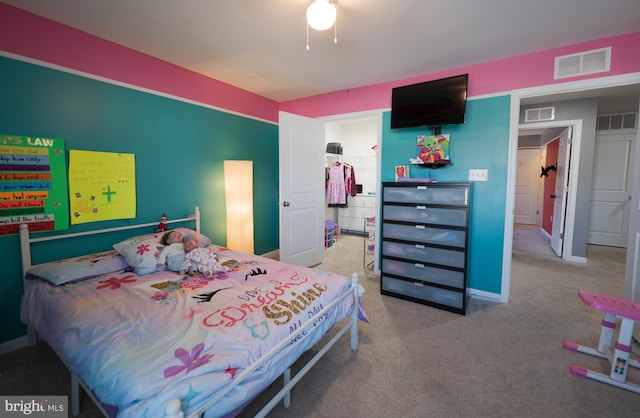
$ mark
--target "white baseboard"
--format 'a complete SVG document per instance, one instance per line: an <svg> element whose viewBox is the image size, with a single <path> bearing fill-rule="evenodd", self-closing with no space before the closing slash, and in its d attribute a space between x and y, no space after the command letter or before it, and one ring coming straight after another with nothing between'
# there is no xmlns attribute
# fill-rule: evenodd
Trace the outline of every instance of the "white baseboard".
<svg viewBox="0 0 640 418"><path fill-rule="evenodd" d="M502 299L500 294L492 293L475 289L467 288L469 297L473 297L474 298L491 302L500 303L504 303Z"/></svg>

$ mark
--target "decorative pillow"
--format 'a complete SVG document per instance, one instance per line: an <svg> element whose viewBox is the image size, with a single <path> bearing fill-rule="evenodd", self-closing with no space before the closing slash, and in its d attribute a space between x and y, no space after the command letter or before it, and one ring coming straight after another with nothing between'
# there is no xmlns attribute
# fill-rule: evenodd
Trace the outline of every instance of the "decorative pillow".
<svg viewBox="0 0 640 418"><path fill-rule="evenodd" d="M30 279L37 278L45 280L56 285L61 285L65 283L89 278L104 274L111 273L127 268L128 265L125 259L115 251L114 250L82 256L36 265L27 271L26 278Z"/></svg>
<svg viewBox="0 0 640 418"><path fill-rule="evenodd" d="M144 275L152 273L156 271L157 258L163 247L159 241L162 234L151 234L132 237L112 246L126 261L129 266L133 267L137 275Z"/></svg>
<svg viewBox="0 0 640 418"><path fill-rule="evenodd" d="M200 246L204 247L211 244L211 240L205 236L187 228L177 228L169 231L143 235L133 237L113 245L113 248L124 257L129 266L133 267L137 275L144 275L152 273L158 270L157 265L157 259L163 248L161 241L162 237L166 232L175 231L181 232L183 236L191 235L195 235L198 239Z"/></svg>

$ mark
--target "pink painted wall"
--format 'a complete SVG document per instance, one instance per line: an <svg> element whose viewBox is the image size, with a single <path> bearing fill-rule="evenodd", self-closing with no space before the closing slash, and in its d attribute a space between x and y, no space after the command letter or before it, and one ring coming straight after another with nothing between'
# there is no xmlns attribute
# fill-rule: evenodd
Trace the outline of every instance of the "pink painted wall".
<svg viewBox="0 0 640 418"><path fill-rule="evenodd" d="M278 103L274 101L207 77L119 45L26 12L0 2L0 50L14 54L121 82L172 95L215 107L274 122L278 121Z"/></svg>
<svg viewBox="0 0 640 418"><path fill-rule="evenodd" d="M578 44L430 74L345 90L279 103L177 66L57 23L0 3L0 50L23 57L29 58L183 98L230 111L277 123L279 110L314 117L390 108L391 91L393 87L465 73L470 73L469 92L470 97L581 79L640 72L640 32ZM556 81L553 77L554 57L574 53L612 46L612 64L610 72Z"/></svg>
<svg viewBox="0 0 640 418"><path fill-rule="evenodd" d="M389 109L391 104L391 88L465 73L469 73L469 88L468 93L469 97L512 91L510 90L556 84L571 81L640 72L640 32L596 40L490 62L373 85L345 90L281 103L280 110L311 117L317 117L378 109ZM612 46L612 56L611 71L593 75L553 80L555 57L601 48Z"/></svg>

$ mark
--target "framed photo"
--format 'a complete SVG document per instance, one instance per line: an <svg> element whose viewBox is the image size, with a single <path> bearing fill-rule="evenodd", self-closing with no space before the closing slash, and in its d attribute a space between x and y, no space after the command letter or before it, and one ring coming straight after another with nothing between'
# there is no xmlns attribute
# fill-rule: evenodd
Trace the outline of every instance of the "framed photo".
<svg viewBox="0 0 640 418"><path fill-rule="evenodd" d="M397 182L401 180L402 179L408 179L409 177L409 166L407 165L402 165L400 166L396 166L395 169L395 181Z"/></svg>

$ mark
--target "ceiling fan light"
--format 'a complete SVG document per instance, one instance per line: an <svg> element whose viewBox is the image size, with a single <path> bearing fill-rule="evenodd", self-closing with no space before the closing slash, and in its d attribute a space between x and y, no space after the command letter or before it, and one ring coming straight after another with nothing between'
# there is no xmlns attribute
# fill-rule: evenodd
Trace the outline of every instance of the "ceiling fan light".
<svg viewBox="0 0 640 418"><path fill-rule="evenodd" d="M310 27L317 30L325 30L330 28L335 23L336 17L336 9L334 5L329 2L329 0L315 0L307 9L307 22Z"/></svg>

